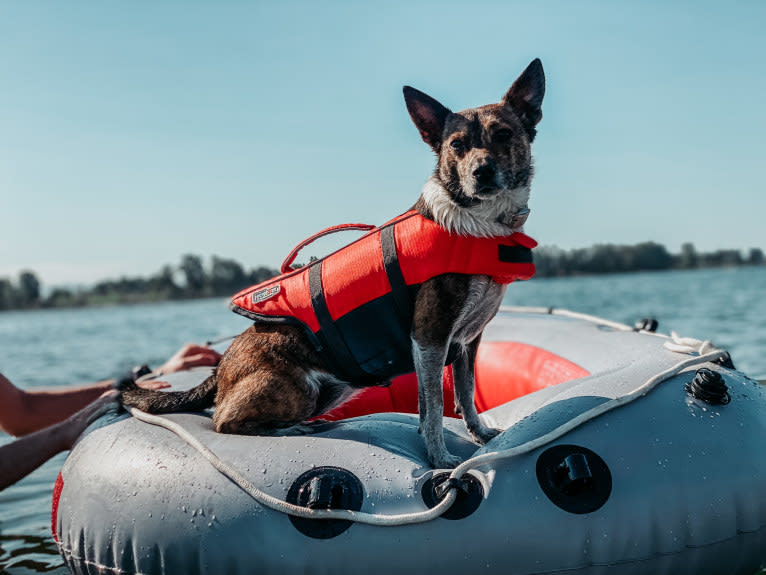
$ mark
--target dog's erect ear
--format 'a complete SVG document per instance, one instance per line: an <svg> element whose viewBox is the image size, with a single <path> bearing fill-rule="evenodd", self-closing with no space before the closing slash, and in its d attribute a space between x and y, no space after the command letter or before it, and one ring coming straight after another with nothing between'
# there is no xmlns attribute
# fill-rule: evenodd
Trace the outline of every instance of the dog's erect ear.
<svg viewBox="0 0 766 575"><path fill-rule="evenodd" d="M503 104L511 107L524 123L533 139L535 132L534 126L542 119L541 107L545 91L545 78L542 64L539 59L534 59L524 71L514 82L504 97Z"/></svg>
<svg viewBox="0 0 766 575"><path fill-rule="evenodd" d="M422 92L409 86L404 86L403 92L407 108L411 118L418 129L422 138L437 154L441 146L443 131L446 119L451 111L434 99Z"/></svg>

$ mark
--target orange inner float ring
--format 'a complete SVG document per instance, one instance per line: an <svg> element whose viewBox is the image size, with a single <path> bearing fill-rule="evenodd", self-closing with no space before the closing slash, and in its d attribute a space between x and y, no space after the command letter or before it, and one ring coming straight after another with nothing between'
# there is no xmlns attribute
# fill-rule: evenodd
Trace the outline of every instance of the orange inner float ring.
<svg viewBox="0 0 766 575"><path fill-rule="evenodd" d="M475 368L476 385L475 402L479 413L546 387L587 376L589 372L580 366L546 350L523 343L503 342L485 342L480 345ZM413 372L395 378L389 387L369 387L351 400L321 417L327 420L338 420L376 413L391 412L418 413L417 378ZM444 372L444 416L455 417L454 384L451 367L445 367Z"/></svg>

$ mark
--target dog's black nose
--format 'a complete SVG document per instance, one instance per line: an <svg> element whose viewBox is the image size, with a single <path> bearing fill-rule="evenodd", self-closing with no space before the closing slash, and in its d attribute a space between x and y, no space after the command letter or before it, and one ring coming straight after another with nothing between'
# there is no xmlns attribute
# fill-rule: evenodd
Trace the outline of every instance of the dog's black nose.
<svg viewBox="0 0 766 575"><path fill-rule="evenodd" d="M484 163L474 169L472 173L477 183L484 186L494 186L495 172L494 166L489 163Z"/></svg>

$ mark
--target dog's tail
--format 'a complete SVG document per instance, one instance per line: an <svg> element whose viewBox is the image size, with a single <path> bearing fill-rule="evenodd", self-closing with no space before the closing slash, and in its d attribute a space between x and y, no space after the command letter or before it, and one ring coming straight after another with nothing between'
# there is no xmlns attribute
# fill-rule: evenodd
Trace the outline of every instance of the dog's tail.
<svg viewBox="0 0 766 575"><path fill-rule="evenodd" d="M198 386L186 391L167 392L143 389L133 385L122 386L121 400L123 405L136 408L149 413L169 413L187 411L200 411L213 405L217 391L217 377L214 373Z"/></svg>

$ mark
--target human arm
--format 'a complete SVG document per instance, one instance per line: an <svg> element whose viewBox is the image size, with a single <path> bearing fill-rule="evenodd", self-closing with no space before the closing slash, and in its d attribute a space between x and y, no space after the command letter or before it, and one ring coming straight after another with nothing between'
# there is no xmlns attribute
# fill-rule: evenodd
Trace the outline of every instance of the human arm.
<svg viewBox="0 0 766 575"><path fill-rule="evenodd" d="M71 415L64 420L28 435L0 448L0 490L14 483L30 473L56 454L71 448L78 437L92 421L114 406L118 395L117 390L111 390L101 394L96 400L91 402L84 408Z"/></svg>
<svg viewBox="0 0 766 575"><path fill-rule="evenodd" d="M115 380L110 379L91 384L46 390L23 390L16 387L0 373L0 429L14 436L23 436L60 422L77 412L114 385ZM188 343L180 349L157 370L157 374L166 374L199 366L216 365L221 355L213 349ZM152 389L167 387L167 383L156 381L138 382L139 386Z"/></svg>
<svg viewBox="0 0 766 575"><path fill-rule="evenodd" d="M0 373L0 421L0 429L14 436L24 436L65 420L96 399L111 387L113 380L106 380L92 384L51 390L42 390L28 391L17 388L4 376Z"/></svg>

